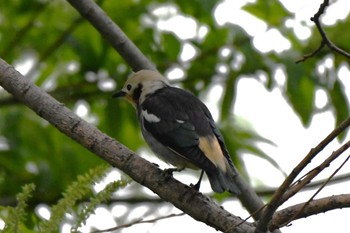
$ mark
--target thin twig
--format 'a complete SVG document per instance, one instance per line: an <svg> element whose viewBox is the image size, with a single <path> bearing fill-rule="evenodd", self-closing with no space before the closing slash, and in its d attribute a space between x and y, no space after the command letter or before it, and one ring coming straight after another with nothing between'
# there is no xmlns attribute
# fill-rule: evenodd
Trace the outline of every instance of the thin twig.
<svg viewBox="0 0 350 233"><path fill-rule="evenodd" d="M323 0L325 1L321 4L319 9L317 13L311 19L316 25L319 32L321 36L323 41L322 42L326 44L330 49L350 59L350 54L336 46L334 43L329 40L324 30L320 21L320 17L323 13L324 15L325 10L329 5L329 0Z"/></svg>
<svg viewBox="0 0 350 233"><path fill-rule="evenodd" d="M186 214L185 213L182 213L178 214L172 214L165 216L160 217L148 220L138 219L130 223L117 226L112 228L101 230L97 230L90 232L92 233L96 233L107 232L119 230L139 224L148 223L154 223L160 220L176 217L182 216Z"/></svg>
<svg viewBox="0 0 350 233"><path fill-rule="evenodd" d="M348 149L350 146L350 141L346 143L337 150L335 151L325 160L318 166L310 172L309 173L306 177L293 186L281 197L280 202L284 202L293 196L307 184L322 171L327 167L329 166L331 162L332 162Z"/></svg>
<svg viewBox="0 0 350 233"><path fill-rule="evenodd" d="M318 189L325 181L325 179L320 179L322 180L314 181L313 181L308 184L299 191L302 191L313 190L317 188ZM276 192L277 188L273 187L269 188L259 189L256 191L259 196L263 197L267 197L272 195ZM350 180L350 173L344 173L333 178L329 183L330 184L335 184L343 181ZM290 185L293 186L294 184Z"/></svg>
<svg viewBox="0 0 350 233"><path fill-rule="evenodd" d="M279 225L278 228L288 225L290 222L296 219L302 214L305 209L316 196L330 181L339 171L348 161L350 158L350 156L348 156L344 161L331 175L323 184L312 196L306 203L305 202L301 209L292 216L289 220L284 223Z"/></svg>
<svg viewBox="0 0 350 233"><path fill-rule="evenodd" d="M322 40L319 47L313 52L305 55L301 58L297 60L296 59L296 63L304 62L306 60L311 57L312 57L322 50L323 47L326 46L331 50L344 56L350 59L350 54L347 52L336 46L327 36L324 30L320 21L320 17L324 14L326 9L329 5L329 0L324 0L322 4L320 6L318 10L313 17L309 19L314 22L322 38Z"/></svg>
<svg viewBox="0 0 350 233"><path fill-rule="evenodd" d="M310 53L304 55L300 58L295 61L295 63L299 63L303 62L309 58L314 56L322 50L325 45L326 45L324 41L322 40L319 46L316 50L311 53Z"/></svg>
<svg viewBox="0 0 350 233"><path fill-rule="evenodd" d="M277 208L287 200L282 198L294 180L300 173L311 161L316 155L320 152L332 141L347 128L350 126L350 117L344 121L335 129L322 141L314 148L310 150L310 151L306 156L293 170L290 174L285 180L275 193L271 200L266 207L263 212L259 222L256 229L256 232L266 232L268 224Z"/></svg>

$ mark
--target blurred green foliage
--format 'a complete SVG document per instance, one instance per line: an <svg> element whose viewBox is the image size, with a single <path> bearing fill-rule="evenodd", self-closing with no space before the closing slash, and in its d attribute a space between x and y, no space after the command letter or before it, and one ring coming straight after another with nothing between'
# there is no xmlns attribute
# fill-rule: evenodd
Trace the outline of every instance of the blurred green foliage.
<svg viewBox="0 0 350 233"><path fill-rule="evenodd" d="M315 57L311 58L300 64L294 63L297 59L315 50L322 41L315 28L311 28L313 37L302 41L296 37L292 29L285 26L284 21L294 17L294 13L288 12L280 2L259 0L254 4L246 5L243 9L265 22L269 28L276 28L291 44L291 49L278 54L274 52L262 53L253 46L252 37L241 27L231 24L220 26L215 22L213 12L219 1L210 0L200 1L163 0L121 1L105 0L98 2L107 13L158 68L163 73L175 66L183 69L185 75L184 79L172 81L193 92L197 95L204 94L214 83L224 86L224 91L219 104L220 114L220 126L236 165L244 172L244 165L239 157L243 150L274 162L254 144L258 142L270 142L249 129L237 126L232 111L235 102L237 81L242 78L258 79L258 74L263 73L268 80L264 83L268 90L278 87L275 74L277 68L282 68L286 76L284 91L285 96L305 126L309 124L313 115L320 111L315 106L315 91L320 88L327 93L330 101L327 107L331 107L338 123L349 116L349 104L342 85L337 78L337 72L341 66L347 65L347 61L341 56L325 49ZM93 27L80 16L66 1L13 0L0 2L0 57L17 67L29 59L35 63L25 76L72 109L77 109L82 100L88 112L84 117L103 131L134 150L144 145L134 111L126 102L111 99L112 92L121 86L131 71L123 60L96 31ZM103 162L33 113L2 90L0 90L0 140L2 146L0 152L0 205L13 205L17 194L26 183L34 183L36 187L32 197L38 202L53 203L61 197L64 190L75 180L78 175ZM168 6L175 7L177 13L193 19L200 25L205 25L208 31L204 38L188 38L183 40L170 31L159 30L154 23L166 16L157 16L151 12L155 9ZM345 32L350 22L350 17L326 29L333 42L350 52L350 46ZM198 50L196 56L187 61L182 61L179 55L186 42ZM321 75L317 70L319 65L328 57L332 58L334 65ZM217 69L218 64L225 64L229 69L227 73L220 73ZM222 57L219 52L224 48L229 48L232 53L227 57ZM243 57L243 62L239 66L234 65L238 57ZM103 84L116 83L114 88L103 88ZM145 18L152 22L147 24Z"/></svg>

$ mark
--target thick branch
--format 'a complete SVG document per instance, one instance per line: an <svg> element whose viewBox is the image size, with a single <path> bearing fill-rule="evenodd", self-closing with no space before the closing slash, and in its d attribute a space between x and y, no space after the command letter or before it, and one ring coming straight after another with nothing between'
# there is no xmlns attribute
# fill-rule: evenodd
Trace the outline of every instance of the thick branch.
<svg viewBox="0 0 350 233"><path fill-rule="evenodd" d="M118 142L103 133L77 116L62 104L57 101L32 83L31 83L4 61L0 58L0 85L11 94L24 103L36 113L40 116L48 121L62 132L112 165L123 171L137 182L149 188L163 199L170 202L183 211L195 219L203 222L219 230L224 231L228 229L233 229L228 232L253 232L253 227L250 223L245 223L233 228L231 227L241 223L241 219L229 213L205 196L179 182L173 178L164 176L162 171L152 164L140 157Z"/></svg>

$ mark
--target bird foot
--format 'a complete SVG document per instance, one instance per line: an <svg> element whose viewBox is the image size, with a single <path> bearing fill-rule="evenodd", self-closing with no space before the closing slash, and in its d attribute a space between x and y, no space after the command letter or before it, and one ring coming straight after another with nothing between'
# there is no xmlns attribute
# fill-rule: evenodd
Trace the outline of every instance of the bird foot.
<svg viewBox="0 0 350 233"><path fill-rule="evenodd" d="M179 172L185 169L183 168L167 168L169 169L164 169L163 174L165 175L163 176L169 177L173 177L173 172Z"/></svg>

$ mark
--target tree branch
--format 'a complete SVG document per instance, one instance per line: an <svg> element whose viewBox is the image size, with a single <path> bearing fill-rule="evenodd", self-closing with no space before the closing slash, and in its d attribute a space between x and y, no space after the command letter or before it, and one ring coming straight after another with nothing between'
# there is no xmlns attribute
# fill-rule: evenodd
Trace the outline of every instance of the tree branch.
<svg viewBox="0 0 350 233"><path fill-rule="evenodd" d="M311 171L304 177L296 182L296 184L291 187L280 199L281 203L285 202L287 200L294 195L305 186L315 177L322 171L329 166L331 162L335 160L337 158L350 147L350 141L346 143L337 150L335 151L326 159L318 166Z"/></svg>
<svg viewBox="0 0 350 233"><path fill-rule="evenodd" d="M321 41L321 42L318 48L314 51L310 53L304 55L300 58L295 61L295 63L299 63L303 62L309 58L314 56L322 50L325 45L324 41Z"/></svg>
<svg viewBox="0 0 350 233"><path fill-rule="evenodd" d="M322 25L320 21L320 17L324 14L325 10L329 5L329 0L324 0L324 1L320 6L320 7L318 11L311 19L315 24L322 38L322 42L320 43L325 43L330 49L344 56L349 59L350 59L350 54L336 46L333 42L329 40L325 32L322 27Z"/></svg>
<svg viewBox="0 0 350 233"><path fill-rule="evenodd" d="M314 181L309 183L300 190L300 191L304 191L317 189L322 185L329 179L327 178L328 179L317 180L319 181ZM346 173L344 174L338 175L328 181L328 185L332 184L336 184L341 182L346 181L350 179L350 173ZM278 188L263 188L265 189L257 190L257 194L260 196L270 196L274 194Z"/></svg>
<svg viewBox="0 0 350 233"><path fill-rule="evenodd" d="M49 122L59 130L77 142L103 159L113 166L118 168L126 173L135 181L147 187L158 195L163 199L170 202L183 211L195 219L203 222L218 230L224 231L233 227L231 226L237 226L228 232L253 232L253 225L246 222L238 226L242 220L226 211L207 197L171 177L164 176L162 171L153 164L140 157L120 143L106 135L93 126L81 119L62 104L57 101L25 78L11 66L0 58L0 85L11 94L24 103L41 117Z"/></svg>
<svg viewBox="0 0 350 233"><path fill-rule="evenodd" d="M125 34L106 14L94 1L90 0L67 0L75 9L79 11L81 15L89 21L97 30L113 47L119 53L135 72L144 69L155 70L155 67L148 58L143 55L143 54L136 46Z"/></svg>
<svg viewBox="0 0 350 233"><path fill-rule="evenodd" d="M329 182L339 171L348 161L350 157L349 155L338 168L333 172L331 176L328 177L328 178L322 185L312 196L308 201L304 203L303 207L293 216L288 221L278 227L282 227L287 225L292 221L296 219L303 213L304 213L304 209L309 205L318 194Z"/></svg>
<svg viewBox="0 0 350 233"><path fill-rule="evenodd" d="M277 209L282 203L288 199L283 198L288 190L295 179L301 172L311 161L316 155L320 152L332 141L347 128L350 126L350 117L343 122L335 129L322 141L314 148L310 150L310 151L305 157L293 170L290 174L285 180L275 193L271 200L267 205L263 212L262 216L257 226L256 232L265 232L270 221L274 213ZM348 147L348 145L345 146Z"/></svg>
<svg viewBox="0 0 350 233"><path fill-rule="evenodd" d="M324 14L326 9L329 5L329 0L324 0L322 4L320 6L318 10L315 14L310 20L314 22L322 38L322 40L319 47L313 52L305 55L301 58L296 61L296 63L303 62L309 58L312 57L322 50L323 47L326 46L331 50L342 55L347 58L350 59L350 54L336 46L327 36L324 30L320 21L320 17Z"/></svg>
<svg viewBox="0 0 350 233"><path fill-rule="evenodd" d="M282 225L290 219L293 218L294 220L307 217L335 209L348 208L350 207L350 194L342 194L340 195L332 196L319 199L311 201L305 206L306 203L301 203L281 210L275 213L270 223L268 228L271 230L275 229ZM295 219L294 217L299 213L300 213Z"/></svg>

